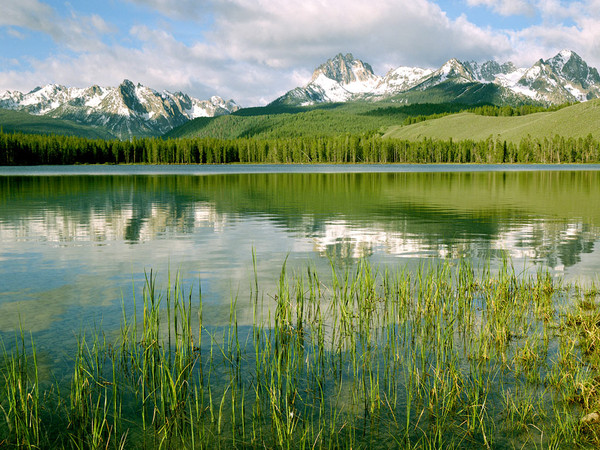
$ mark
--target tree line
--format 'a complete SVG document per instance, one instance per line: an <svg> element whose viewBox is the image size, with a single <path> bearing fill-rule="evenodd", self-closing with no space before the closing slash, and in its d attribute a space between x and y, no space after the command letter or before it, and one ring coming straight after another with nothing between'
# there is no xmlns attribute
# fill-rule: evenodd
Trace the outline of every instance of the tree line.
<svg viewBox="0 0 600 450"><path fill-rule="evenodd" d="M492 138L481 141L444 141L428 139L417 141L383 138L377 133L328 137L304 137L273 139L244 138L232 139L199 138L191 139L171 139L147 138L128 141L91 139L68 136L0 133L0 165L49 165L96 164L211 164L234 163L596 163L600 162L600 142L589 135L585 138L566 138L557 135L551 138L537 139L525 137L517 144Z"/></svg>

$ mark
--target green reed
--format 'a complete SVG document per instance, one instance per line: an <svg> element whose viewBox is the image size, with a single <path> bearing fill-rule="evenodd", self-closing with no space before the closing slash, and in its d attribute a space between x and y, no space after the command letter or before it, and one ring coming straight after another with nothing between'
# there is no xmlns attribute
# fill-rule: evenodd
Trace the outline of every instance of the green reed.
<svg viewBox="0 0 600 450"><path fill-rule="evenodd" d="M40 407L39 402L40 398L37 359L33 339L31 339L31 351L27 352L23 330L15 340L15 345L13 350L10 354L3 344L3 362L2 373L4 380L3 402L0 406L5 417L8 434L12 437L11 442L18 446L29 448L39 447L41 436L41 427L39 411ZM8 440L2 439L0 444Z"/></svg>
<svg viewBox="0 0 600 450"><path fill-rule="evenodd" d="M165 447L372 448L491 448L584 446L600 446L600 385L600 294L596 285L567 284L545 272L517 273L508 260L494 273L488 268L477 270L464 261L425 265L412 272L406 269L380 268L360 260L353 268L339 269L332 263L330 274L319 274L310 266L302 273L290 273L284 262L273 293L260 293L254 256L255 276L247 299L231 298L228 325L214 328L203 319L202 292L186 291L178 274L159 289L154 272L147 274L140 301L135 294L130 315L124 303L120 337L111 341L99 330L79 336L67 386L59 380L40 382L33 338L28 347L22 331L11 350L3 351L2 374L5 382L1 405L5 421L0 427L2 445L37 448L161 448ZM250 327L239 327L238 311L243 301L249 301L254 320Z"/></svg>

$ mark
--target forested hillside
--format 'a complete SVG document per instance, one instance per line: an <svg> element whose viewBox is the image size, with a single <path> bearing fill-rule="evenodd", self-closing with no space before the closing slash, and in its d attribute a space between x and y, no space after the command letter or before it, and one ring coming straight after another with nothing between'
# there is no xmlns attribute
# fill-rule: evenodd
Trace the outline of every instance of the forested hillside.
<svg viewBox="0 0 600 450"><path fill-rule="evenodd" d="M0 133L0 165L67 164L135 164L203 164L226 163L534 163L564 163L568 162L585 163L600 163L600 141L589 136L585 138L565 138L557 135L551 138L538 139L524 138L517 144L490 138L483 140L444 141L428 139L413 141L389 138L385 139L378 135L342 135L333 137L269 139L243 138L225 140L210 138L164 140L153 138L125 141L89 140L84 138Z"/></svg>
<svg viewBox="0 0 600 450"><path fill-rule="evenodd" d="M454 113L470 109L472 105L449 103L403 105L396 103L379 103L355 102L328 104L305 107L289 107L277 105L259 108L242 109L230 115L213 118L202 118L196 119L166 134L165 138L180 138L209 137L227 139L254 137L264 139L302 137L323 137L343 134L382 133L391 126L403 123L409 117Z"/></svg>
<svg viewBox="0 0 600 450"><path fill-rule="evenodd" d="M0 128L5 132L18 132L36 134L52 134L74 136L96 139L112 139L115 137L104 129L90 126L82 125L71 121L42 116L36 116L25 112L0 109Z"/></svg>

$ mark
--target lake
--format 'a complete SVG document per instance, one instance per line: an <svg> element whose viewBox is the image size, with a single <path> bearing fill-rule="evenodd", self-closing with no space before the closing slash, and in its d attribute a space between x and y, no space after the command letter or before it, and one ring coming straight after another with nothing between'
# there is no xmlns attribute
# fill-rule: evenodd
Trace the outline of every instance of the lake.
<svg viewBox="0 0 600 450"><path fill-rule="evenodd" d="M123 302L128 306L134 286L144 282L145 272L154 271L159 285L179 273L185 285L197 289L199 283L214 326L227 321L232 297L246 299L253 279L252 254L254 250L262 288L266 293L273 287L286 257L288 267L303 269L308 262L320 269L330 264L351 265L363 257L377 264L416 266L430 260L468 258L477 264L495 264L507 255L516 267L532 270L543 267L568 278L592 280L600 270L600 171L598 166L340 165L292 166L130 166L8 167L0 170L0 331L5 337L21 327L33 332L40 347L54 349L73 338L74 333L93 324L117 328ZM241 305L240 319L244 324L252 319Z"/></svg>
<svg viewBox="0 0 600 450"><path fill-rule="evenodd" d="M50 438L78 419L82 425L64 436L87 446L87 410L95 414L111 402L114 411L102 413L126 436L131 425L129 444L147 446L168 429L157 424L193 425L182 440L199 438L208 445L230 446L240 438L271 447L285 427L287 441L353 443L371 447L382 435L381 448L397 443L396 431L405 426L404 440L422 445L434 438L479 448L491 437L499 448L551 443L561 442L579 428L582 379L595 376L575 346L594 364L596 341L577 338L597 322L592 312L600 295L594 286L600 270L600 166L355 165L235 166L114 166L14 167L0 169L0 338L10 350L20 329L34 338L41 387L82 399L52 414L51 402L42 408ZM161 297L161 312L144 311L144 327L130 325L134 311L140 317L146 280L155 280L158 294L145 307ZM477 279L463 261L498 274ZM306 280L289 287L278 279L284 265L287 275ZM145 421L145 413L158 417L155 432ZM259 428L259 436L247 437L245 423ZM189 308L178 303L166 312L164 305L189 298ZM580 283L571 290L561 287L562 280ZM107 425L98 435L110 440L111 428ZM515 279L505 267L507 261L515 267ZM166 294L176 284L186 292ZM186 406L174 414L168 404ZM261 392L289 393L265 398ZM32 360L22 356L30 374ZM177 387L165 392L175 376ZM220 404L216 422L213 400ZM202 313L196 315L201 290ZM271 407L265 418L256 412ZM275 422L282 407L284 422ZM5 355L3 370L13 361ZM227 432L221 434L222 412ZM129 324L121 328L124 312Z"/></svg>

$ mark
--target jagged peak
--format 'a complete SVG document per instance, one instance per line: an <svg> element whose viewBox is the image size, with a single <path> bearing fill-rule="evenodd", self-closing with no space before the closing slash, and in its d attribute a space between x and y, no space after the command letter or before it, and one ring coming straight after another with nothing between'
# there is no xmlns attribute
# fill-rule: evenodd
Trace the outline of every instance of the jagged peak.
<svg viewBox="0 0 600 450"><path fill-rule="evenodd" d="M562 50L553 57L547 60L546 63L558 67L562 70L563 67L568 63L574 63L580 65L587 65L583 59L575 52L571 50Z"/></svg>
<svg viewBox="0 0 600 450"><path fill-rule="evenodd" d="M136 86L135 85L132 81L128 79L124 79L120 84L118 87L119 88L135 89Z"/></svg>
<svg viewBox="0 0 600 450"><path fill-rule="evenodd" d="M31 94L41 91L46 92L55 92L60 90L64 90L67 88L63 86L58 84L52 83L41 86L37 86L28 93Z"/></svg>
<svg viewBox="0 0 600 450"><path fill-rule="evenodd" d="M440 76L443 78L452 77L456 77L456 76L471 80L472 76L469 71L462 62L455 58L453 58L444 63L435 73L434 71L434 76Z"/></svg>
<svg viewBox="0 0 600 450"><path fill-rule="evenodd" d="M581 84L585 88L591 85L600 83L600 76L595 68L591 67L576 53L570 50L563 50L552 58L545 62L560 76L567 80Z"/></svg>
<svg viewBox="0 0 600 450"><path fill-rule="evenodd" d="M447 65L454 66L462 66L462 64L459 60L455 58L452 58L448 60L443 66L449 66Z"/></svg>
<svg viewBox="0 0 600 450"><path fill-rule="evenodd" d="M328 78L343 84L348 84L357 81L366 81L370 79L377 78L374 73L372 67L368 64L356 58L350 53L344 54L340 53L334 57L317 67L313 73L311 82L315 81L319 76L323 75Z"/></svg>
<svg viewBox="0 0 600 450"><path fill-rule="evenodd" d="M447 72L453 70L465 71L466 69L465 65L457 59L456 58L452 58L447 61L440 67L439 71L443 72Z"/></svg>

